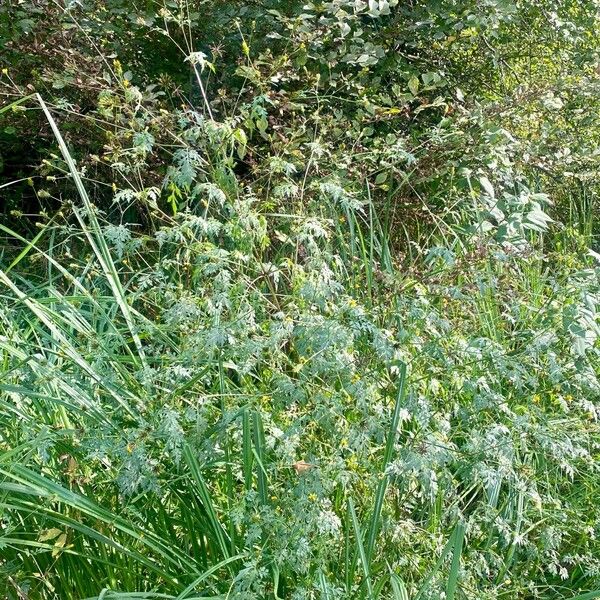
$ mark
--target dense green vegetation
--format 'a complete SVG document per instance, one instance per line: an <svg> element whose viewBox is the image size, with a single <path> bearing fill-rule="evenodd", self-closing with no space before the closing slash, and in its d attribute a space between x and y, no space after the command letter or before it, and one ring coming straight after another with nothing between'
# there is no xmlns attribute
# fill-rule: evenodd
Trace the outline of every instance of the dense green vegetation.
<svg viewBox="0 0 600 600"><path fill-rule="evenodd" d="M0 598L11 600L223 599L238 600L507 600L600 598L600 342L600 250L597 246L600 139L600 5L597 0L340 0L326 2L202 0L9 0L0 4L0 473Z"/></svg>

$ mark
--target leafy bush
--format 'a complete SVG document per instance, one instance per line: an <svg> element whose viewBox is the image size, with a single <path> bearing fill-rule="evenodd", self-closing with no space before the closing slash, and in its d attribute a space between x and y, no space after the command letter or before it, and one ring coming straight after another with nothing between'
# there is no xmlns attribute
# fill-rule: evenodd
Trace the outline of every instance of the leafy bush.
<svg viewBox="0 0 600 600"><path fill-rule="evenodd" d="M583 109L596 101L598 9L594 2L368 2L337 0L327 3L150 2L133 4L110 0L100 3L11 3L0 8L0 34L12 63L3 70L2 155L9 157L1 186L11 194L1 229L6 241L0 264L0 581L10 600L107 598L362 599L600 598L599 427L599 255L595 252L596 118Z"/></svg>

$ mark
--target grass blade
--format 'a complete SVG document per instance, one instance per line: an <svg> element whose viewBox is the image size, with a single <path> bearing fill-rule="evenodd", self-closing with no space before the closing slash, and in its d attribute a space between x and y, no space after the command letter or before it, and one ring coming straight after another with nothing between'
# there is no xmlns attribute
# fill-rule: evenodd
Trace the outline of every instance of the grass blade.
<svg viewBox="0 0 600 600"><path fill-rule="evenodd" d="M432 580L443 564L446 558L454 548L453 561L453 566L456 557L460 558L460 553L462 553L462 546L464 534L464 524L458 523L445 546L439 558L423 582L414 600L419 600L427 590ZM457 551L457 541L459 540L460 552ZM448 586L453 581L449 578Z"/></svg>
<svg viewBox="0 0 600 600"><path fill-rule="evenodd" d="M264 464L264 446L265 442L264 437L264 433L261 416L258 412L254 412L254 442L255 450L254 455L257 461L258 465L257 473L258 491L259 496L263 504L267 504L267 477Z"/></svg>
<svg viewBox="0 0 600 600"><path fill-rule="evenodd" d="M226 559L230 557L228 537L217 516L210 493L202 475L199 463L190 446L186 445L183 451L183 458L189 469L196 486L196 491L198 496L207 515L209 527L216 540L221 553Z"/></svg>
<svg viewBox="0 0 600 600"><path fill-rule="evenodd" d="M457 524L455 532L455 537L452 560L446 591L446 600L454 600L455 595L458 584L458 578L460 566L460 562L464 539L465 527L462 522Z"/></svg>
<svg viewBox="0 0 600 600"><path fill-rule="evenodd" d="M405 585L403 580L395 573L391 572L390 575L390 581L392 589L394 600L409 600L408 592Z"/></svg>
<svg viewBox="0 0 600 600"><path fill-rule="evenodd" d="M93 207L81 178L80 174L56 123L42 97L36 93L35 95L50 125L73 179L78 192L82 200L92 227L91 231L84 222L79 213L76 214L91 246L101 265L115 298L128 326L142 364L145 367L145 354L132 317L130 309L127 303L121 283L107 243L101 233L101 229Z"/></svg>
<svg viewBox="0 0 600 600"><path fill-rule="evenodd" d="M369 563L367 559L363 543L362 535L356 514L354 504L352 498L348 498L348 509L353 525L358 554L360 558L368 592L369 599L373 599L373 590L370 575Z"/></svg>
<svg viewBox="0 0 600 600"><path fill-rule="evenodd" d="M388 477L385 472L392 458L395 443L397 435L400 413L406 393L406 366L403 362L400 367L398 392L387 439L382 468L383 475L377 490L374 508L368 532L366 548L366 557L370 564L379 527L379 522L384 499L388 482Z"/></svg>
<svg viewBox="0 0 600 600"><path fill-rule="evenodd" d="M189 593L193 591L195 587L222 568L223 567L229 564L239 560L245 556L242 554L238 554L238 555L230 557L216 564L198 577L198 578L182 591L176 598L176 600L182 600L186 599Z"/></svg>

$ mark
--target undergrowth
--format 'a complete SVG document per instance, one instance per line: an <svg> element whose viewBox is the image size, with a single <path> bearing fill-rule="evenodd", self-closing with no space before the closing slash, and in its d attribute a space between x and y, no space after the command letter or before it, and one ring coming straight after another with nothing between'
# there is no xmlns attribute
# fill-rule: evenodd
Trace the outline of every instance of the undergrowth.
<svg viewBox="0 0 600 600"><path fill-rule="evenodd" d="M197 102L168 107L158 86L136 87L118 60L109 61L93 112L27 89L16 79L0 117L40 121L53 142L27 184L40 202L35 220L16 209L0 225L5 242L0 268L0 595L11 600L149 599L314 600L592 599L600 596L600 408L599 353L600 257L593 249L596 229L590 133L580 135L578 149L558 155L548 149L573 126L558 116L544 136L535 109L496 89L465 106L455 61L469 58L469 69L482 69L471 38L496 27L499 43L521 23L539 23L535 4L519 6L520 13L491 2L441 73L420 69L431 51L417 30L408 72L386 63L397 25L431 8L415 2L414 14L390 1L342 11L335 1L324 6L308 4L297 17L266 11L288 37L290 56L274 56L268 46L253 54L251 40L236 20L234 33L243 50L235 72L245 80L237 95L210 87L219 62L192 47L193 16L162 11L166 32L187 56ZM488 78L501 91L534 68L507 54ZM99 39L97 14L79 17L73 4L64 18L83 40ZM341 98L362 105L346 113L335 104ZM541 98L547 111L557 110L557 94ZM87 140L73 123L74 115L91 129ZM331 67L329 88L320 85L325 62ZM593 88L586 65L578 81ZM367 69L389 69L390 82ZM303 67L309 84L303 88L296 75ZM369 40L364 32L380 34L381 46ZM361 86L371 76L378 80L365 93ZM138 34L147 22L130 22ZM342 31L334 45L327 32ZM96 153L77 155L94 143ZM387 103L385 85L396 95Z"/></svg>

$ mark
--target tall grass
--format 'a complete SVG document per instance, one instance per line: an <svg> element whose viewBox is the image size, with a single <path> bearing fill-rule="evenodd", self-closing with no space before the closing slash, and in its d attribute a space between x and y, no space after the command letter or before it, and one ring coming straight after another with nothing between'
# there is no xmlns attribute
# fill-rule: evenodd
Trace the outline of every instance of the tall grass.
<svg viewBox="0 0 600 600"><path fill-rule="evenodd" d="M46 238L63 232L51 219L30 242L4 225L0 228L23 248L0 269L2 313L0 317L0 515L2 519L0 577L9 600L291 598L423 600L437 598L571 598L583 600L599 597L595 539L580 536L598 523L582 523L596 503L598 428L581 394L596 389L581 379L598 365L596 353L575 355L569 344L576 329L563 331L558 321L583 308L596 283L578 283L582 304L560 289L574 274L551 275L540 262L474 257L470 245L456 249L457 265L423 265L422 284L396 271L388 226L380 222L366 187L364 210L330 210L336 216L331 237L299 231L298 240L279 253L292 264L278 286L265 276L264 247L250 244L257 219L229 245L210 242L187 223L175 225L174 249L154 244L127 257L149 277L161 268L163 279L144 288L122 258L116 256L75 162L46 103L36 96L53 132L82 203L73 211L77 226L74 243L83 256L68 265ZM202 353L224 322L234 342L214 342L214 351ZM546 543L565 519L577 530ZM173 366L190 368L182 381L165 377ZM302 245L316 266L294 263ZM556 554L555 570L568 567L566 578L546 568ZM246 340L254 363L243 367ZM213 302L199 318L194 311L206 300ZM293 552L312 543L302 561ZM460 263L478 260L474 274ZM235 203L227 219L246 209ZM313 217L299 213L301 227ZM248 328L235 338L240 321Z"/></svg>

